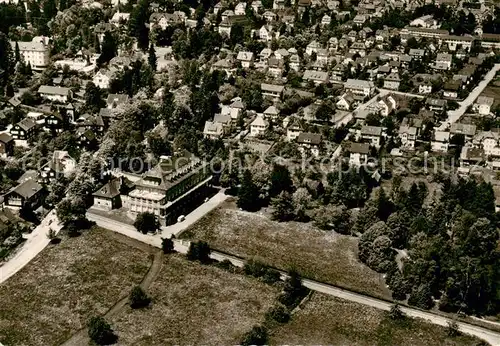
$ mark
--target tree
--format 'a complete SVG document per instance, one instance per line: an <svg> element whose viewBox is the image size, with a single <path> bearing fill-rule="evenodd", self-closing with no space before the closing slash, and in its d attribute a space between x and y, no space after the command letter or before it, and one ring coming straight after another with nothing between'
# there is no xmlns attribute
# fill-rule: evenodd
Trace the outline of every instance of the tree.
<svg viewBox="0 0 500 346"><path fill-rule="evenodd" d="M230 34L230 41L233 46L233 47L237 44L243 44L244 42L244 29L242 25L243 24L237 23L232 26Z"/></svg>
<svg viewBox="0 0 500 346"><path fill-rule="evenodd" d="M242 346L259 345L263 345L267 344L268 336L268 334L266 328L262 326L254 326L250 331L245 334L241 343Z"/></svg>
<svg viewBox="0 0 500 346"><path fill-rule="evenodd" d="M147 212L143 212L145 213L140 213L138 214L134 223L134 227L140 232L144 234L151 233L155 233L158 229L160 226L159 222L155 214Z"/></svg>
<svg viewBox="0 0 500 346"><path fill-rule="evenodd" d="M117 338L110 326L104 318L100 317L92 317L88 323L88 334L89 338L97 344L102 345L111 344L115 342Z"/></svg>
<svg viewBox="0 0 500 346"><path fill-rule="evenodd" d="M284 221L291 221L294 217L294 207L292 203L291 196L287 191L282 191L278 196L274 197L271 201L271 205L273 209L272 213L273 219L283 222Z"/></svg>
<svg viewBox="0 0 500 346"><path fill-rule="evenodd" d="M270 310L266 312L265 317L266 321L275 321L279 323L286 323L289 321L290 317L290 313L286 307L280 304L276 304L278 305L273 306Z"/></svg>
<svg viewBox="0 0 500 346"><path fill-rule="evenodd" d="M391 306L389 313L389 318L391 318L393 320L400 320L406 317L405 316L405 315L401 308L398 304L395 304Z"/></svg>
<svg viewBox="0 0 500 346"><path fill-rule="evenodd" d="M238 197L237 206L242 209L248 211L256 211L260 209L259 197L259 193L258 189L253 181L251 173L249 170L245 170L243 174L241 185L238 191Z"/></svg>
<svg viewBox="0 0 500 346"><path fill-rule="evenodd" d="M408 300L408 304L424 309L431 309L434 305L430 288L428 284L422 284L419 286L414 288L410 295Z"/></svg>
<svg viewBox="0 0 500 346"><path fill-rule="evenodd" d="M43 3L43 15L47 21L49 21L53 18L54 18L57 13L57 8L56 1L54 0L45 0Z"/></svg>
<svg viewBox="0 0 500 346"><path fill-rule="evenodd" d="M291 309L298 305L302 299L307 295L308 289L302 285L302 280L300 274L295 270L293 269L289 271L288 276L285 281L285 283L282 294L279 296L278 300L287 307Z"/></svg>
<svg viewBox="0 0 500 346"><path fill-rule="evenodd" d="M129 296L129 304L132 309L136 309L146 307L150 304L151 300L140 286L135 286L132 290Z"/></svg>
<svg viewBox="0 0 500 346"><path fill-rule="evenodd" d="M293 192L293 183L291 179L290 173L287 167L279 164L275 164L271 173L271 184L269 193L272 198L278 195L282 192L285 191L290 193Z"/></svg>
<svg viewBox="0 0 500 346"><path fill-rule="evenodd" d="M191 242L186 256L188 260L195 261L199 261L203 264L205 264L210 263L211 259L210 258L210 249L209 244L203 241L199 241L197 242Z"/></svg>
<svg viewBox="0 0 500 346"><path fill-rule="evenodd" d="M162 250L164 254L169 254L175 252L174 243L172 238L162 238Z"/></svg>
<svg viewBox="0 0 500 346"><path fill-rule="evenodd" d="M60 222L64 224L68 224L69 222L78 220L85 219L86 207L85 202L80 198L73 200L65 199L60 202L57 206L56 211L57 216Z"/></svg>
<svg viewBox="0 0 500 346"><path fill-rule="evenodd" d="M91 112L94 113L98 112L100 108L104 107L104 101L102 98L102 94L100 88L95 85L92 81L89 81L85 88L85 92L84 96L86 109Z"/></svg>
<svg viewBox="0 0 500 346"><path fill-rule="evenodd" d="M20 50L18 42L16 40L15 47L15 60L16 62L20 62L21 60Z"/></svg>
<svg viewBox="0 0 500 346"><path fill-rule="evenodd" d="M154 44L151 44L149 49L148 56L148 62L153 72L157 70L157 61L155 49L153 45Z"/></svg>
<svg viewBox="0 0 500 346"><path fill-rule="evenodd" d="M100 66L107 63L116 56L117 56L117 44L115 39L112 33L108 31L106 31L104 35L101 49L101 53L98 59L97 60L97 64Z"/></svg>

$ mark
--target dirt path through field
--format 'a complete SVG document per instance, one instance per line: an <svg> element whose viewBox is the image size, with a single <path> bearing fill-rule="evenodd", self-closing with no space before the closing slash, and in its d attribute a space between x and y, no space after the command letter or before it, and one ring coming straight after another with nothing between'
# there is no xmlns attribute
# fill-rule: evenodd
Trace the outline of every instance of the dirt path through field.
<svg viewBox="0 0 500 346"><path fill-rule="evenodd" d="M160 273L163 261L163 253L160 249L154 252L154 257L150 267L140 284L141 288L146 291L149 287L154 281L159 273ZM75 346L88 345L89 341L87 328L83 328L75 334L68 340L61 345L65 346ZM103 317L108 321L114 316L120 313L125 309L128 304L129 297L128 295L123 297L113 306L106 313ZM135 241L131 241L136 246L140 245ZM152 248L148 246L144 250L148 251Z"/></svg>

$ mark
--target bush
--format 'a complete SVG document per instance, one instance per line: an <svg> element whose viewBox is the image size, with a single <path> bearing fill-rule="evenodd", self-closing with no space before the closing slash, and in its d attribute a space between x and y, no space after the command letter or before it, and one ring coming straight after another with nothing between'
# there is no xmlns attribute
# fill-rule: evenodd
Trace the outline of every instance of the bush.
<svg viewBox="0 0 500 346"><path fill-rule="evenodd" d="M230 260L226 259L223 260L223 261L216 264L217 267L225 270L231 272L235 272L235 267Z"/></svg>
<svg viewBox="0 0 500 346"><path fill-rule="evenodd" d="M279 323L287 323L290 319L290 313L288 309L284 306L280 304L275 306L274 306L269 310L267 311L265 317L267 322L268 321L275 321Z"/></svg>
<svg viewBox="0 0 500 346"><path fill-rule="evenodd" d="M249 259L245 264L244 267L244 271L246 275L250 275L255 277L258 278L264 276L267 270L267 266L263 263L258 260L253 259Z"/></svg>
<svg viewBox="0 0 500 346"><path fill-rule="evenodd" d="M390 319L395 320L400 320L406 317L405 316L405 315L398 304L394 304L396 305L392 305L390 310L388 314Z"/></svg>
<svg viewBox="0 0 500 346"><path fill-rule="evenodd" d="M265 273L262 277L262 281L267 284L269 284L271 285L277 282L281 281L281 275L278 271L274 269L268 268L265 272Z"/></svg>
<svg viewBox="0 0 500 346"><path fill-rule="evenodd" d="M131 308L136 309L145 307L149 305L151 301L151 300L140 286L135 286L132 290L129 297L129 304Z"/></svg>
<svg viewBox="0 0 500 346"><path fill-rule="evenodd" d="M99 345L106 345L115 343L117 338L113 331L112 332L111 326L107 323L105 319L101 317L92 317L88 323L88 335L90 339Z"/></svg>
<svg viewBox="0 0 500 346"><path fill-rule="evenodd" d="M173 239L169 238L162 238L162 249L164 254L169 254L175 252Z"/></svg>
<svg viewBox="0 0 500 346"><path fill-rule="evenodd" d="M449 337L455 337L461 335L461 332L460 332L458 323L455 321L448 321L447 332Z"/></svg>
<svg viewBox="0 0 500 346"><path fill-rule="evenodd" d="M191 242L189 249L186 256L188 260L195 261L197 260L204 264L210 263L211 259L210 258L210 248L207 242L199 241L197 242Z"/></svg>
<svg viewBox="0 0 500 346"><path fill-rule="evenodd" d="M245 334L241 343L242 346L259 345L264 345L267 343L268 337L267 329L265 327L261 326L254 326L250 331Z"/></svg>

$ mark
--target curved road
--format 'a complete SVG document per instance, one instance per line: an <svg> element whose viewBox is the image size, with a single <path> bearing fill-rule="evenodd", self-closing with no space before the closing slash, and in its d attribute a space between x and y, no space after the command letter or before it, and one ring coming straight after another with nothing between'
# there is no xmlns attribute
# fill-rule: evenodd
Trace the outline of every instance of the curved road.
<svg viewBox="0 0 500 346"><path fill-rule="evenodd" d="M375 298L327 284L307 279L303 279L303 284L310 289L319 292L383 310L389 310L394 303ZM101 217L94 217L92 218L99 226L125 235L154 246L161 247L161 238L157 235L145 235L133 230L133 226L118 223L118 222ZM460 331L477 337L486 341L494 346L500 345L500 333L478 326L463 322L457 322L459 327ZM401 306L402 311L411 317L420 318L424 319L434 324L442 326L447 326L452 319L426 311L421 310L414 308ZM212 250L210 257L217 261L229 260L234 266L243 267L245 263L244 259L238 257ZM174 239L174 247L177 252L185 254L189 247L189 241ZM281 271L282 278L286 278L286 273Z"/></svg>
<svg viewBox="0 0 500 346"><path fill-rule="evenodd" d="M5 281L20 270L27 264L51 242L47 237L48 230L52 228L57 233L61 230L62 226L58 221L55 210L52 210L32 232L27 236L27 240L15 254L6 262L0 267L0 284Z"/></svg>

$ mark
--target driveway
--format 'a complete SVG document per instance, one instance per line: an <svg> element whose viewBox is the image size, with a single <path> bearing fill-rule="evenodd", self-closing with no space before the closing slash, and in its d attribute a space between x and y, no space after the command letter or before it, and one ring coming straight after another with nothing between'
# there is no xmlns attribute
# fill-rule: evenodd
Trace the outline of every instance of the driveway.
<svg viewBox="0 0 500 346"><path fill-rule="evenodd" d="M55 210L52 210L32 232L28 236L26 241L18 251L6 262L0 267L0 284L5 281L20 270L48 245L50 241L47 237L50 227L57 233L61 230L62 226L58 222Z"/></svg>

